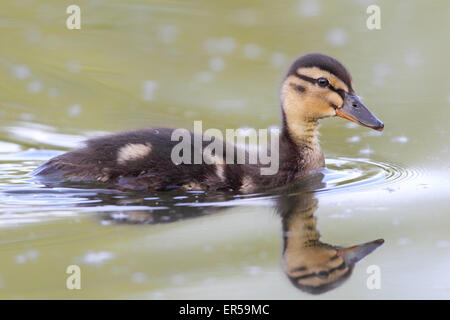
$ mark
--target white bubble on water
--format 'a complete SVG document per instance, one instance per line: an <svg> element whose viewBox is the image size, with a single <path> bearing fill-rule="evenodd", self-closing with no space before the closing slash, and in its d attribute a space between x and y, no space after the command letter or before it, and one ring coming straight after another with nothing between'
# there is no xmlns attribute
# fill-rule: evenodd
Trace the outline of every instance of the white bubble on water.
<svg viewBox="0 0 450 320"><path fill-rule="evenodd" d="M82 106L79 104L74 104L69 107L67 112L69 116L74 117L75 117L81 114L82 110Z"/></svg>
<svg viewBox="0 0 450 320"><path fill-rule="evenodd" d="M358 136L353 136L349 138L348 137L347 142L352 143L356 143L361 141L361 138Z"/></svg>
<svg viewBox="0 0 450 320"><path fill-rule="evenodd" d="M14 66L12 69L12 73L15 78L21 79L25 79L31 76L31 73L29 68L25 65L17 65L19 66Z"/></svg>
<svg viewBox="0 0 450 320"><path fill-rule="evenodd" d="M403 144L408 142L409 141L408 137L404 136L398 136L400 137L395 137L390 140L393 142L399 143Z"/></svg>
<svg viewBox="0 0 450 320"><path fill-rule="evenodd" d="M140 272L135 272L137 273L133 273L131 277L131 281L135 283L143 283L147 281L148 280L148 276L144 273Z"/></svg>
<svg viewBox="0 0 450 320"><path fill-rule="evenodd" d="M43 87L42 85L43 84L38 81L33 81L28 84L28 91L31 93L35 94L41 92Z"/></svg>
<svg viewBox="0 0 450 320"><path fill-rule="evenodd" d="M397 240L397 244L401 246L409 245L413 242L408 238L400 238Z"/></svg>
<svg viewBox="0 0 450 320"><path fill-rule="evenodd" d="M221 71L225 68L225 61L220 57L214 57L209 60L209 66L211 70L216 72Z"/></svg>
<svg viewBox="0 0 450 320"><path fill-rule="evenodd" d="M79 259L82 263L95 266L100 266L109 261L115 258L116 256L114 253L106 251L98 251L98 252L89 250L84 256Z"/></svg>
<svg viewBox="0 0 450 320"><path fill-rule="evenodd" d="M230 37L225 37L221 38L210 38L205 40L203 46L204 50L209 54L228 54L233 53L236 48L236 41L234 38Z"/></svg>
<svg viewBox="0 0 450 320"><path fill-rule="evenodd" d="M271 65L274 67L283 67L287 62L287 57L285 54L276 52L278 53L271 54L273 55L270 58Z"/></svg>
<svg viewBox="0 0 450 320"><path fill-rule="evenodd" d="M157 38L161 41L165 43L171 43L175 41L179 33L179 30L177 26L173 25L163 25L158 27L157 32Z"/></svg>
<svg viewBox="0 0 450 320"><path fill-rule="evenodd" d="M331 46L338 47L343 46L348 43L349 37L347 32L341 28L332 28L327 34L326 40Z"/></svg>
<svg viewBox="0 0 450 320"><path fill-rule="evenodd" d="M158 83L155 81L151 80L147 80L143 82L142 87L142 99L146 101L150 101L155 100L155 93L158 87Z"/></svg>
<svg viewBox="0 0 450 320"><path fill-rule="evenodd" d="M245 26L252 26L256 25L258 21L258 17L256 12L254 9L250 8L246 8L242 9L239 9L233 14L232 19L233 19L235 23Z"/></svg>
<svg viewBox="0 0 450 320"><path fill-rule="evenodd" d="M301 16L306 17L314 17L319 15L321 11L321 5L320 1L316 0L300 0L298 4L298 11Z"/></svg>
<svg viewBox="0 0 450 320"><path fill-rule="evenodd" d="M412 67L418 67L422 65L423 63L423 58L421 53L416 49L410 49L405 53L404 60L407 66Z"/></svg>
<svg viewBox="0 0 450 320"><path fill-rule="evenodd" d="M245 268L245 273L251 276L255 276L261 274L262 272L262 268L259 266L248 266L246 267Z"/></svg>
<svg viewBox="0 0 450 320"><path fill-rule="evenodd" d="M363 155L370 155L375 153L375 151L368 146L367 147L360 150L359 153Z"/></svg>
<svg viewBox="0 0 450 320"><path fill-rule="evenodd" d="M210 83L213 81L214 77L212 72L210 71L200 71L202 72L198 72L194 77L197 82L204 83Z"/></svg>
<svg viewBox="0 0 450 320"><path fill-rule="evenodd" d="M252 44L246 44L243 48L243 53L245 58L250 59L257 59L261 57L263 49L262 51L262 49L259 45L251 43Z"/></svg>
<svg viewBox="0 0 450 320"><path fill-rule="evenodd" d="M392 67L388 64L383 62L379 63L377 63L374 67L372 82L374 85L381 86L385 84L386 82L386 78L390 75L392 71Z"/></svg>
<svg viewBox="0 0 450 320"><path fill-rule="evenodd" d="M73 73L77 73L81 72L82 66L80 61L76 60L70 60L69 62L68 60L66 67L67 67L67 71Z"/></svg>
<svg viewBox="0 0 450 320"><path fill-rule="evenodd" d="M348 122L345 124L346 128L350 129L354 129L358 127L359 127L359 125L353 122Z"/></svg>
<svg viewBox="0 0 450 320"><path fill-rule="evenodd" d="M19 264L23 264L31 260L36 260L39 256L39 251L37 250L32 250L22 254L16 255L15 258L15 263Z"/></svg>

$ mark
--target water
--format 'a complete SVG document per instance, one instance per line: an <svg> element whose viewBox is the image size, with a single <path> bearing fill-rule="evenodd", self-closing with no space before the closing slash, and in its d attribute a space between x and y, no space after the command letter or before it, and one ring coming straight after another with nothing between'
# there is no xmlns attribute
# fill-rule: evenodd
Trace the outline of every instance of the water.
<svg viewBox="0 0 450 320"><path fill-rule="evenodd" d="M65 7L57 1L2 1L0 24L0 256L0 298L277 298L298 299L321 298L450 298L449 182L449 71L445 59L450 53L450 47L446 33L450 23L450 6L445 0L428 4L418 1L377 1L382 9L382 29L376 32L365 29L365 1L346 1L340 5L316 1L286 1L281 5L268 1L258 5L234 1L221 4L208 2L106 1L81 1L82 31L70 31L65 28ZM320 177L293 189L281 189L259 194L241 195L193 192L144 193L100 189L95 186L47 188L29 175L43 161L79 145L83 139L107 133L149 126L192 127L194 120L203 120L204 127L229 128L265 128L279 124L278 92L283 73L295 56L308 51L320 51L335 56L350 68L357 91L369 108L386 124L383 134L336 119L322 120L321 143L328 162ZM386 242L355 265L352 275L343 284L316 297L297 288L288 279L285 262L304 256L304 250L289 255L283 250L286 233L309 223L294 213L303 208L315 216L321 242L346 247L382 238ZM82 269L82 290L66 290L67 266L77 264ZM381 273L381 289L369 291L367 267L377 265Z"/></svg>

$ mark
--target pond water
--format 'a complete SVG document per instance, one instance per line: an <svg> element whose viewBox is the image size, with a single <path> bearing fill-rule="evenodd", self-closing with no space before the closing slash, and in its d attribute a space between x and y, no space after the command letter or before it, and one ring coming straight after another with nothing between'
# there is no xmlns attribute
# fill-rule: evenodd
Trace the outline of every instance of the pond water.
<svg viewBox="0 0 450 320"><path fill-rule="evenodd" d="M207 299L414 298L450 298L450 158L449 147L450 91L449 44L450 8L449 1L343 1L338 3L315 0L276 1L130 1L108 0L77 1L82 13L82 30L68 30L65 26L67 3L59 1L5 0L0 3L0 281L0 298L69 298ZM205 128L266 128L280 123L279 88L286 69L296 56L313 50L339 58L351 71L356 90L369 108L386 124L383 134L339 119L322 120L321 141L327 165L318 178L295 189L284 188L259 194L245 195L175 191L154 193L127 192L94 187L45 187L29 174L45 160L77 146L87 138L111 132L155 126L191 128L194 120L202 120ZM285 235L299 233L304 228L321 235L320 243L346 247L379 239L376 250L357 263L347 280L317 296L295 285L285 267L294 260L308 263L321 254L324 245L307 249L287 243ZM367 5L378 3L382 14L381 30L366 29ZM66 289L67 266L78 265L81 269L81 290ZM369 290L367 283L374 265L379 272L381 288Z"/></svg>

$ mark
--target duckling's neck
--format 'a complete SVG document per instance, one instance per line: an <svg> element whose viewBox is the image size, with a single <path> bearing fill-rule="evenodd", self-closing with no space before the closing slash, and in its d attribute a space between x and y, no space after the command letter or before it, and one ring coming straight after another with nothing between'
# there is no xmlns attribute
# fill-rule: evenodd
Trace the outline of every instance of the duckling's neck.
<svg viewBox="0 0 450 320"><path fill-rule="evenodd" d="M296 145L299 147L307 147L311 149L318 149L320 152L320 146L318 138L319 133L317 129L318 129L318 122L311 120L298 121L291 123L287 119L286 128L286 132L294 143Z"/></svg>
<svg viewBox="0 0 450 320"><path fill-rule="evenodd" d="M310 120L288 119L284 118L283 134L285 142L291 145L291 149L294 149L294 151L299 162L299 170L305 174L310 171L319 169L324 166L324 158L320 146L318 136L319 136L318 127L319 124L317 120Z"/></svg>

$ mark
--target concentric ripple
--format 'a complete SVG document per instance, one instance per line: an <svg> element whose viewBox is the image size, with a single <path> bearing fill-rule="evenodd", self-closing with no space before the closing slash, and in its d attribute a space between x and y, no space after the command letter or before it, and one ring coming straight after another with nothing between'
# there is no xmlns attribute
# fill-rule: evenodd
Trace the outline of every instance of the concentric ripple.
<svg viewBox="0 0 450 320"><path fill-rule="evenodd" d="M400 166L381 162L377 162L366 159L339 158L335 159L326 159L326 167L323 171L325 176L324 180L326 187L317 191L329 191L347 189L375 187L376 186L385 187L416 178L420 175L418 170L411 168L404 168Z"/></svg>
<svg viewBox="0 0 450 320"><path fill-rule="evenodd" d="M54 188L46 187L38 183L30 177L30 172L44 160L51 156L60 153L47 150L35 150L9 153L7 157L0 158L0 210L5 213L0 215L0 225L10 222L18 223L29 220L30 216L37 215L37 221L42 220L46 214L51 219L67 214L90 213L108 216L114 220L127 219L131 215L142 217L141 213L145 213L146 218L151 211L158 217L157 221L166 222L198 216L199 209L203 214L209 214L208 210L239 206L265 206L270 205L282 194L288 192L284 187L256 194L229 194L209 192L184 192L180 191L152 193L142 193L124 192L117 190L89 188ZM303 190L322 193L335 192L345 192L355 190L363 190L373 188L395 188L395 185L418 177L420 171L395 165L363 159L341 158L331 158L326 160L326 168L320 171L323 175L321 183L314 185L309 185Z"/></svg>

